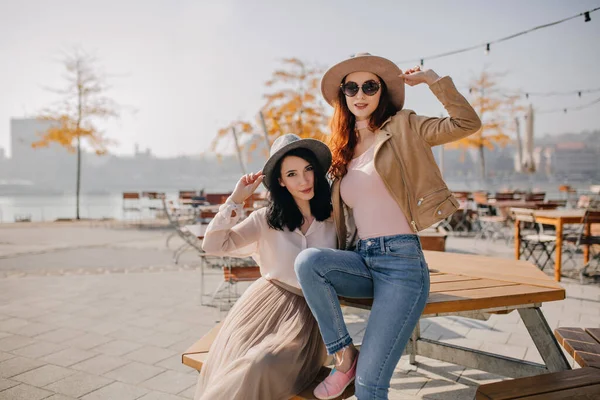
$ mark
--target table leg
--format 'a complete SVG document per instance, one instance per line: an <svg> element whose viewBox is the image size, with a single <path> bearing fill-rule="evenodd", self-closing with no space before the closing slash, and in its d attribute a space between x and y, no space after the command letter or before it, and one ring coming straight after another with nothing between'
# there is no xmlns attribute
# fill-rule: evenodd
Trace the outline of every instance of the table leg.
<svg viewBox="0 0 600 400"><path fill-rule="evenodd" d="M556 247L555 252L556 252L555 275L555 281L560 282L561 280L562 256L563 229L563 223L561 218L556 227Z"/></svg>
<svg viewBox="0 0 600 400"><path fill-rule="evenodd" d="M539 307L529 308L517 309L531 337L547 367L549 372L557 372L571 369L571 368L543 314Z"/></svg>
<svg viewBox="0 0 600 400"><path fill-rule="evenodd" d="M515 221L515 259L518 260L520 259L521 235L520 237L520 222L517 218Z"/></svg>
<svg viewBox="0 0 600 400"><path fill-rule="evenodd" d="M586 246L585 244L583 251L584 261L584 265L586 265L589 261L589 256L590 246L588 243ZM590 237L591 233L591 223L586 223L584 233L585 237Z"/></svg>

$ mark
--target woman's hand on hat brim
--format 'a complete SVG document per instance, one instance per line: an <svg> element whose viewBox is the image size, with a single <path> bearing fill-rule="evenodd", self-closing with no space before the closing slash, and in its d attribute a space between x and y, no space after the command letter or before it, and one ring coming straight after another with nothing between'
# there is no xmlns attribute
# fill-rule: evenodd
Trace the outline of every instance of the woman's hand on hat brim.
<svg viewBox="0 0 600 400"><path fill-rule="evenodd" d="M241 204L256 191L257 187L261 184L264 178L262 171L257 171L259 172L247 174L241 177L237 183L235 188L230 198L237 204Z"/></svg>
<svg viewBox="0 0 600 400"><path fill-rule="evenodd" d="M417 85L423 83L430 85L440 78L438 74L433 71L434 70L429 69L422 71L420 66L416 66L399 75L399 76L403 78L406 84L412 87Z"/></svg>

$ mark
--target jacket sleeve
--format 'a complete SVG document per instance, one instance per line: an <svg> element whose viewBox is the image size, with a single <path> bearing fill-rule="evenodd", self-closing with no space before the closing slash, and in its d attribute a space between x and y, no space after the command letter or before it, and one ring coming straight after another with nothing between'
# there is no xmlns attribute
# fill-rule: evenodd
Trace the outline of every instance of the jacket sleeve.
<svg viewBox="0 0 600 400"><path fill-rule="evenodd" d="M256 250L262 227L261 219L264 213L259 210L254 212L247 218L238 224L243 212L242 204L235 204L230 198L220 207L218 212L208 226L202 244L203 250L210 254L222 256L247 257L254 253Z"/></svg>
<svg viewBox="0 0 600 400"><path fill-rule="evenodd" d="M431 91L441 102L448 113L449 117L442 118L422 116L410 111L409 118L411 128L420 135L431 146L440 145L461 139L470 135L478 131L481 127L481 120L473 108L465 98L459 93L450 77L447 76L439 79L430 86Z"/></svg>

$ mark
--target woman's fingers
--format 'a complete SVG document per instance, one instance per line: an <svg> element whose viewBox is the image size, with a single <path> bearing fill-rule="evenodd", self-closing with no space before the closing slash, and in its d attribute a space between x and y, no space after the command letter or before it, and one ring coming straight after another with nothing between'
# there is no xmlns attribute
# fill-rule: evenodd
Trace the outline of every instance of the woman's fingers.
<svg viewBox="0 0 600 400"><path fill-rule="evenodd" d="M254 192L264 179L264 175L258 176L252 187L252 191Z"/></svg>

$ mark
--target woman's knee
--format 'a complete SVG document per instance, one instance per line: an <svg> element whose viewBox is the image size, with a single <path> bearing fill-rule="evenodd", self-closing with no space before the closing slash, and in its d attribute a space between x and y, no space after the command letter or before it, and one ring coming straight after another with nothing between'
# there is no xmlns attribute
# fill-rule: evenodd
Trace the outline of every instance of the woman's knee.
<svg viewBox="0 0 600 400"><path fill-rule="evenodd" d="M294 265L295 272L299 280L301 281L308 278L316 272L317 272L316 267L323 264L323 259L325 256L325 249L311 248L307 248L309 249L302 250L296 258Z"/></svg>

